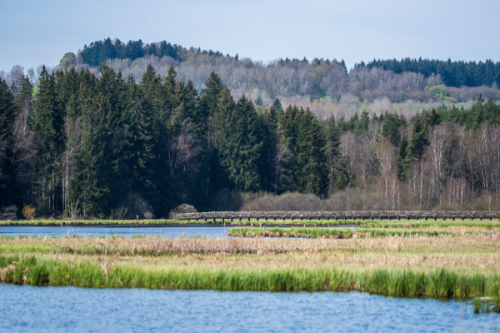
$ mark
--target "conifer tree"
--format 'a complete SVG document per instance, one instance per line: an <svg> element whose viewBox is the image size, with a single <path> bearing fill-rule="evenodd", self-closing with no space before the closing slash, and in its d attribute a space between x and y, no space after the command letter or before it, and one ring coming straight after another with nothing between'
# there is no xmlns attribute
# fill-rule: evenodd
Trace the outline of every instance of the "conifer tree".
<svg viewBox="0 0 500 333"><path fill-rule="evenodd" d="M34 128L39 134L41 140L38 147L39 159L37 183L38 189L38 201L52 211L56 210L56 206L58 191L58 158L62 151L63 143L61 139L64 125L64 115L56 91L56 87L55 76L49 74L44 65L39 80L39 93L35 105L35 119Z"/></svg>
<svg viewBox="0 0 500 333"><path fill-rule="evenodd" d="M341 156L340 140L339 129L336 125L334 117L333 116L326 120L325 127L325 153L328 170L328 194L331 196L334 192L336 187L343 187L344 179L344 173L343 160Z"/></svg>
<svg viewBox="0 0 500 333"><path fill-rule="evenodd" d="M150 102L145 100L145 94L144 89L136 84L130 75L127 83L129 87L129 105L125 112L126 116L125 129L126 151L127 151L126 160L132 176L133 182L132 190L137 194L149 199L154 195L154 185L152 182L152 174L151 163L154 158L152 153L153 143L151 120L151 106Z"/></svg>
<svg viewBox="0 0 500 333"><path fill-rule="evenodd" d="M79 204L84 216L93 216L104 218L109 212L110 176L112 173L112 167L113 161L109 154L112 150L112 142L114 125L113 121L114 117L109 99L101 94L97 94L94 98L87 100L83 112L83 118L84 131L82 141L82 146L80 157L79 171L72 184L70 197L70 201L76 209Z"/></svg>
<svg viewBox="0 0 500 333"><path fill-rule="evenodd" d="M6 205L11 202L12 197L10 179L10 164L12 137L12 126L13 126L17 110L15 99L6 82L0 79L0 196L1 206Z"/></svg>
<svg viewBox="0 0 500 333"><path fill-rule="evenodd" d="M398 156L398 178L403 182L406 178L407 173L408 169L412 162L411 156L408 152L408 141L406 137L407 136L403 136L400 143L399 147Z"/></svg>
<svg viewBox="0 0 500 333"><path fill-rule="evenodd" d="M310 110L309 109L301 113L301 119L299 127L299 135L300 141L299 146L300 152L297 157L301 175L300 176L299 191L306 193L313 193L317 195L324 195L326 188L326 169L324 151L324 139L316 119Z"/></svg>
<svg viewBox="0 0 500 333"><path fill-rule="evenodd" d="M407 149L409 154L411 155L412 159L420 160L424 152L425 147L429 144L427 136L427 130L423 125L419 116L415 121L412 132L411 141Z"/></svg>

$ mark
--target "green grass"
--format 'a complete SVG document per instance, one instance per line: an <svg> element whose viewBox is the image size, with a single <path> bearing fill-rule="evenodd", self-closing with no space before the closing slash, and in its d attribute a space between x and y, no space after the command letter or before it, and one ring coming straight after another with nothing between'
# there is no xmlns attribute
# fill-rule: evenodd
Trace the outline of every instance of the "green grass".
<svg viewBox="0 0 500 333"><path fill-rule="evenodd" d="M438 221L425 221L421 220L418 222L414 221L410 222L402 222L398 221L393 223L376 221L364 223L361 226L364 228L426 228L437 227L441 228L458 227L476 227L492 229L493 228L500 228L500 222L480 221L454 221L450 222Z"/></svg>
<svg viewBox="0 0 500 333"><path fill-rule="evenodd" d="M289 229L273 228L268 229L262 228L232 228L228 234L228 235L238 237L257 237L286 237L311 238L332 237L342 239L348 239L356 235L363 237L368 235L371 237L390 237L429 236L455 236L455 233L444 231L417 231L374 229L337 229L315 228L287 228Z"/></svg>
<svg viewBox="0 0 500 333"><path fill-rule="evenodd" d="M185 224L195 224L195 221L187 222L189 221L156 219L157 220L89 220L69 220L64 219L60 220L41 220L27 221L23 220L17 221L0 221L0 225L18 225L41 226L59 226L64 225L68 226L91 225L108 225L123 224L128 225L132 224L139 225L146 225Z"/></svg>
<svg viewBox="0 0 500 333"><path fill-rule="evenodd" d="M329 269L282 269L260 270L253 269L241 270L222 269L212 270L181 269L167 270L135 267L128 265L116 265L108 267L89 261L74 263L67 263L54 260L41 260L32 255L19 260L19 257L0 257L0 267L3 267L1 278L4 283L39 285L91 287L96 288L140 288L163 289L204 289L238 291L347 291L354 290L386 295L411 297L424 296L443 298L466 298L487 296L500 300L500 276L496 274L488 275L476 273L470 275L441 269L426 273L409 270L394 269L350 270L333 268Z"/></svg>

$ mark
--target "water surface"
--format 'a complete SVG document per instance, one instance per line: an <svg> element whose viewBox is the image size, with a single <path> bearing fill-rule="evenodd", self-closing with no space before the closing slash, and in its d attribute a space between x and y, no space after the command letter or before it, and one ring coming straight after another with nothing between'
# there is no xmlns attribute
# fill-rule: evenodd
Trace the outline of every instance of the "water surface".
<svg viewBox="0 0 500 333"><path fill-rule="evenodd" d="M474 314L470 302L396 298L354 292L348 293L336 293L330 292L310 293L233 292L130 289L88 289L72 287L42 287L7 285L0 285L0 332L226 332L453 332L500 332L500 314Z"/></svg>
<svg viewBox="0 0 500 333"><path fill-rule="evenodd" d="M196 236L217 238L223 238L228 237L227 232L232 228L240 228L233 226L146 226L102 225L95 226L0 226L0 237L3 236L17 237L21 236L34 237L34 236L41 237L61 237L66 235L71 236L76 235L80 237L111 236L120 236L131 237L135 235L158 236L171 238L190 237ZM335 228L353 228L358 226L335 226Z"/></svg>

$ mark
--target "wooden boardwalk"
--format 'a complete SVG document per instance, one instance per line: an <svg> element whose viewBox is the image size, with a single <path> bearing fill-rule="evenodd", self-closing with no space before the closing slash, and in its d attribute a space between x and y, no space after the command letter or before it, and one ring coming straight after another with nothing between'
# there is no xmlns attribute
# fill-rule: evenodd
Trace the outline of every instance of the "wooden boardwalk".
<svg viewBox="0 0 500 333"><path fill-rule="evenodd" d="M234 219L239 220L262 219L266 221L269 220L365 220L382 219L397 220L421 219L425 220L432 219L459 219L463 220L468 219L487 219L491 220L500 218L500 211L491 212L485 211L217 211L215 212L203 212L179 214L177 218L181 220L211 220L215 221L216 219L233 221Z"/></svg>

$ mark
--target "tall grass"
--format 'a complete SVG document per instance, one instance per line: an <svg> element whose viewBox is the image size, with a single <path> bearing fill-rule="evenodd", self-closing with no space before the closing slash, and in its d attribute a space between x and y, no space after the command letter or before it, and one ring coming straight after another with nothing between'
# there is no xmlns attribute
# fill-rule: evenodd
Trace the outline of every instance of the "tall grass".
<svg viewBox="0 0 500 333"><path fill-rule="evenodd" d="M429 272L395 269L356 270L338 269L273 269L269 270L247 269L243 270L221 269L214 270L178 269L165 270L159 269L147 269L124 265L109 266L86 261L73 264L52 260L41 260L29 255L15 264L10 264L2 269L0 278L2 282L8 283L37 285L121 288L182 289L207 289L237 291L241 290L256 291L345 291L354 290L386 295L411 297L424 296L443 298L466 298L487 296L500 300L500 275L495 274L489 275L478 273L466 274L440 269Z"/></svg>
<svg viewBox="0 0 500 333"><path fill-rule="evenodd" d="M395 237L428 236L456 236L455 233L444 231L430 230L432 231L416 231L396 230L368 229L336 229L314 228L292 228L288 229L272 228L268 229L262 228L233 228L228 233L228 235L238 237L271 237L324 238L349 239L355 237Z"/></svg>
<svg viewBox="0 0 500 333"><path fill-rule="evenodd" d="M494 228L500 228L500 223L496 222L484 221L454 221L450 222L436 221L421 221L419 222L407 222L393 221L392 223L388 222L372 221L366 222L361 225L364 228L422 228L437 227L441 228L458 227L483 228L491 229Z"/></svg>
<svg viewBox="0 0 500 333"><path fill-rule="evenodd" d="M158 225L181 224L195 224L200 222L191 221L169 220L162 219L150 220L74 220L62 219L60 220L37 220L27 221L23 220L15 221L0 221L0 226L5 225L15 225L38 226L62 226L60 225L70 226L113 225Z"/></svg>

